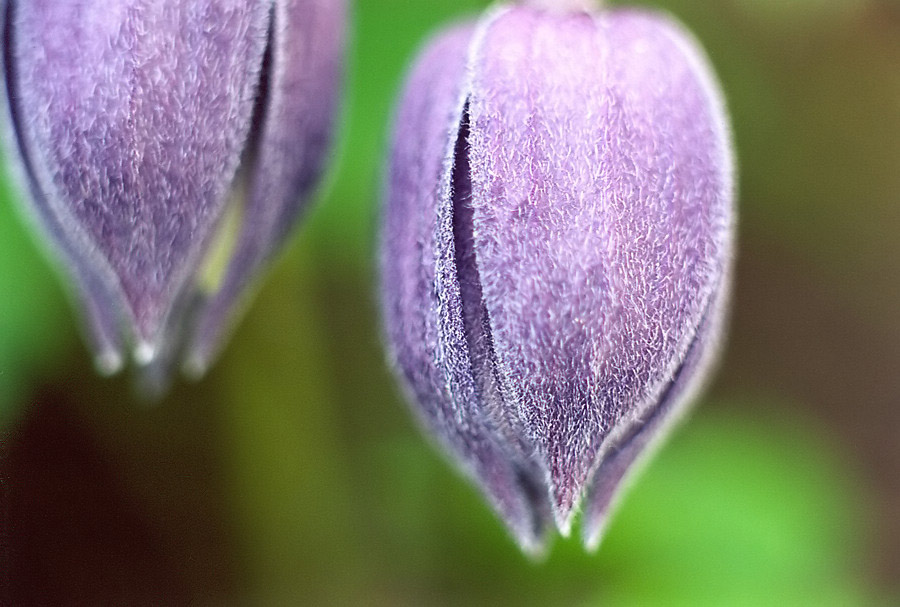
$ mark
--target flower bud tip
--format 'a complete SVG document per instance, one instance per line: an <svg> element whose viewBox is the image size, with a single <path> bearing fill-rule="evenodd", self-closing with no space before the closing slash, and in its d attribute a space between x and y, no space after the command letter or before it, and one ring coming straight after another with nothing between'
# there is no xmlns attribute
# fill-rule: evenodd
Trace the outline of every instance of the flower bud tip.
<svg viewBox="0 0 900 607"><path fill-rule="evenodd" d="M146 366L153 362L156 356L157 348L149 343L147 342L141 342L134 348L134 358L136 363L141 366Z"/></svg>
<svg viewBox="0 0 900 607"><path fill-rule="evenodd" d="M606 527L605 523L597 525L591 528L587 527L584 528L583 539L584 546L586 551L592 553L596 552L598 549L602 539L605 534Z"/></svg>
<svg viewBox="0 0 900 607"><path fill-rule="evenodd" d="M196 352L189 355L184 362L182 368L182 373L188 378L192 380L199 380L205 375L209 368L208 359L202 355Z"/></svg>
<svg viewBox="0 0 900 607"><path fill-rule="evenodd" d="M108 377L117 373L122 369L124 361L118 353L111 351L105 351L96 356L94 362L96 370L100 375Z"/></svg>

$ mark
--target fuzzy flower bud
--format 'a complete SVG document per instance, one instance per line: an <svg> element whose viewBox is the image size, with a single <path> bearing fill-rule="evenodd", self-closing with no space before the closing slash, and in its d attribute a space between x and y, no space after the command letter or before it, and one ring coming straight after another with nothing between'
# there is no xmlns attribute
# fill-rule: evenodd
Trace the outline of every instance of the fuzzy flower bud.
<svg viewBox="0 0 900 607"><path fill-rule="evenodd" d="M723 102L709 64L691 36L665 16L632 10L564 11L518 6L492 11L476 24L458 26L437 37L414 66L398 110L391 150L381 248L383 311L392 359L424 424L469 476L477 482L524 549L539 551L553 522L564 535L583 500L585 544L596 547L611 504L634 465L677 418L714 357L728 296L734 230L732 145Z"/></svg>
<svg viewBox="0 0 900 607"><path fill-rule="evenodd" d="M121 366L128 348L140 363L166 363L183 356L196 373L204 371L216 353L245 288L282 246L322 170L338 93L345 9L343 0L0 0L3 31L3 110L7 155L22 186L27 213L70 275L100 369L111 373ZM203 273L220 232L232 238L213 280Z"/></svg>

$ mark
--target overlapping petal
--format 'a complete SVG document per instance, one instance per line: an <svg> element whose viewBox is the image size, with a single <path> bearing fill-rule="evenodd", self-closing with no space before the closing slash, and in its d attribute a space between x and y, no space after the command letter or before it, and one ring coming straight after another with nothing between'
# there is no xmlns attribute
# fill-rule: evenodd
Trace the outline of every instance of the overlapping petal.
<svg viewBox="0 0 900 607"><path fill-rule="evenodd" d="M124 351L131 348L139 362L168 368L187 346L202 371L217 351L236 300L286 238L321 171L329 140L340 75L344 2L324 0L198 0L193 2L134 0L8 0L0 5L4 20L3 77L7 151L25 191L23 205L71 276L101 368L113 372L124 360ZM210 297L200 288L200 273L228 205L243 205L238 241L223 281ZM248 182L246 203L241 202L241 183Z"/></svg>
<svg viewBox="0 0 900 607"><path fill-rule="evenodd" d="M421 67L411 75L397 124L391 175L406 175L413 167L443 165L438 178L433 167L414 189L393 178L387 192L387 228L381 263L403 262L385 271L386 319L400 369L409 376L426 367L437 373L452 411L434 427L442 439L464 428L482 428L519 474L533 520L546 521L551 511L561 532L568 533L572 515L591 483L595 484L584 532L593 544L610 503L632 463L683 408L684 397L702 376L718 340L729 281L733 227L733 163L723 104L709 67L689 35L666 18L638 11L569 12L517 7L490 12L463 44L426 52L444 64L459 63L455 71ZM434 110L407 120L413 102ZM451 443L451 449L463 462L473 454ZM417 297L405 297L394 290L404 283ZM521 541L520 526L499 510ZM432 327L435 333L407 333L411 327ZM433 104L425 98L444 88L448 91ZM482 482L485 491L497 504L496 489ZM465 377L466 389L455 386L455 377ZM411 222L411 210L426 216Z"/></svg>

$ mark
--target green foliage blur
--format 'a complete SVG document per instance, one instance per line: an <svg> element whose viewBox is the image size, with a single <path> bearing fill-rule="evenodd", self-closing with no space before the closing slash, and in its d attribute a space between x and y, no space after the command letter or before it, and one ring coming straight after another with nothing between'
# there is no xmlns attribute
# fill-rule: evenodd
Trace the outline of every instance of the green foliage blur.
<svg viewBox="0 0 900 607"><path fill-rule="evenodd" d="M701 39L720 75L733 116L740 164L740 255L730 344L716 380L695 413L662 449L622 503L597 554L585 554L577 537L557 540L542 563L523 558L483 500L419 431L384 361L379 322L375 249L379 202L392 109L406 69L430 32L454 20L477 15L488 3L474 0L358 0L354 5L345 101L333 171L291 248L261 283L258 296L215 369L199 383L180 381L164 401L150 407L135 397L129 376L101 380L93 371L63 287L13 207L12 184L0 187L0 500L0 604L133 604L342 605L883 605L900 603L900 325L900 8L891 0L673 0L648 3L676 15Z"/></svg>

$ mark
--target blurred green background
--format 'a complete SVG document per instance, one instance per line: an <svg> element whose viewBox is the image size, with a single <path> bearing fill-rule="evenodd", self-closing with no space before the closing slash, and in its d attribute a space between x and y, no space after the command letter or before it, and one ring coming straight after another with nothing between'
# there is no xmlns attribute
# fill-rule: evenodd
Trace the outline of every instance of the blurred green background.
<svg viewBox="0 0 900 607"><path fill-rule="evenodd" d="M536 564L522 557L483 501L418 431L383 360L375 289L374 234L391 109L406 68L429 31L487 6L477 0L362 0L355 2L346 99L334 170L300 234L270 273L218 366L200 383L179 382L166 400L150 408L134 397L128 376L101 380L94 373L57 279L10 207L14 193L3 185L0 213L0 604L475 605L885 605L900 603L900 81L900 5L892 0L682 0L648 3L672 12L698 35L719 72L732 112L740 162L740 252L731 336L719 373L689 422L679 429L624 500L597 555L584 554L577 539L556 541L546 561Z"/></svg>

